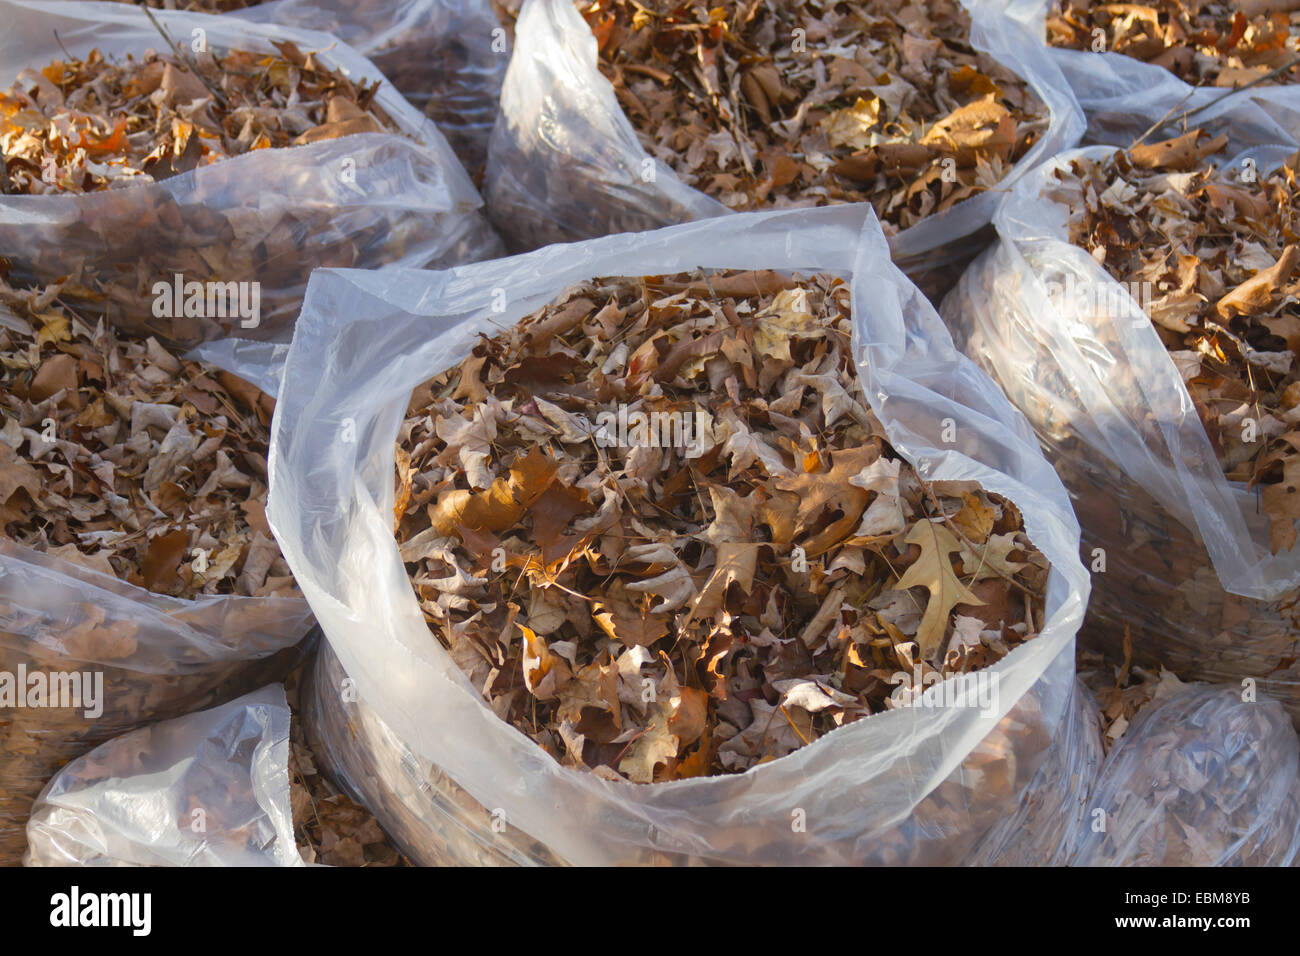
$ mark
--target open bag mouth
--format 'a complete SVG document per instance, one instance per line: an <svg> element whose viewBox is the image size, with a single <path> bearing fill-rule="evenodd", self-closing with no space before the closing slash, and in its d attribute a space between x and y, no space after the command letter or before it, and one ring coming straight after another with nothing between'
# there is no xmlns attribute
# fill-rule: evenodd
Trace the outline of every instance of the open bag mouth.
<svg viewBox="0 0 1300 956"><path fill-rule="evenodd" d="M119 186L155 182L256 150L304 145L362 132L405 132L375 101L379 84L354 83L342 72L324 65L317 54L305 53L289 40L275 44L275 53L253 53L243 49L213 50L197 56L178 51L140 53L142 58L108 59L94 49L85 59L67 58L24 70L0 99L0 147L4 154L6 195L80 194ZM159 32L164 51L166 32Z"/></svg>
<svg viewBox="0 0 1300 956"><path fill-rule="evenodd" d="M890 234L992 187L1037 143L1048 125L1049 110L1027 82L986 53L972 49L970 16L957 0L934 0L907 8L905 20L895 5L871 2L847 4L838 16L819 20L797 6L727 3L709 10L706 21L679 4L643 5L613 1L587 6L582 13L597 42L599 67L646 151L669 164L683 181L732 209L870 201ZM907 43L923 35L934 41Z"/></svg>
<svg viewBox="0 0 1300 956"><path fill-rule="evenodd" d="M176 165L199 166L208 154L229 156L364 131L389 131L436 149L447 145L434 126L401 96L369 60L328 34L297 26L265 24L195 12L102 5L90 13L67 4L25 0L6 0L4 6L15 26L0 51L5 67L4 128L15 140L36 116L53 122L52 139L69 139L101 165L136 154L149 124L157 131L150 148L165 140L173 162L160 167L160 179L181 171ZM191 129L203 148L202 157L185 156ZM364 129L336 125L370 113ZM79 91L88 84L98 87L93 98ZM156 164L167 157L150 157Z"/></svg>
<svg viewBox="0 0 1300 956"><path fill-rule="evenodd" d="M598 278L571 288L503 333L481 340L467 359L415 388L396 449L396 537L430 629L496 712L562 763L615 779L646 783L746 770L796 750L835 728L889 708L970 692L966 705L995 709L993 680L979 673L1040 632L1048 561L1029 541L1015 506L971 482L925 483L891 445L863 397L852 353L849 285L835 276L701 270L677 275Z"/></svg>
<svg viewBox="0 0 1300 956"><path fill-rule="evenodd" d="M701 268L851 275L854 355L867 399L886 424L893 446L929 480L971 480L1016 504L1023 514L1028 535L1051 563L1043 635L992 667L1002 675L999 720L1070 642L1088 586L1070 536L1078 536L1060 487L1029 437L1028 429L987 379L956 353L929 306L888 261L888 247L868 208L857 206L793 213L750 214L630 236L618 236L437 273L391 273L384 279L358 272L317 272L295 334L273 427L271 522L341 661L363 697L416 752L429 757L481 802L502 799L489 782L491 764L527 787L532 803L510 799L510 817L531 833L546 828L535 807L552 799L618 820L620 828L653 806L691 808L690 844L742 793L822 781L827 801L852 800L846 785L817 776L852 762L854 778L865 784L882 773L913 803L940 782L993 726L969 712L905 708L832 735L839 744L818 743L738 777L716 777L628 789L558 765L529 738L502 723L441 647L435 648L393 535L395 445L415 387L495 333L552 300L558 291L596 275L626 275L630 255L636 257L636 275L668 275ZM883 735L906 724L914 728L907 757ZM939 409L950 410L958 429L954 444L941 443ZM906 811L895 806L862 823L864 830ZM747 241L717 241L740 225ZM356 622L364 620L371 635L356 644ZM432 728L456 726L455 743ZM904 758L912 761L907 781L898 773ZM978 461L981 456L1007 464L1007 471ZM1063 705L1049 689L1045 709ZM364 387L363 401L343 397ZM493 293L505 308L494 313ZM1032 448L1032 457L1009 453Z"/></svg>
<svg viewBox="0 0 1300 956"><path fill-rule="evenodd" d="M225 336L287 340L312 267L450 264L498 252L500 244L481 215L482 201L439 129L400 95L369 60L327 34L229 17L104 5L90 11L74 5L6 0L0 7L13 23L0 45L9 91L0 98L0 145L6 159L0 209L0 243L11 248L12 275L33 284L66 281L64 296L120 328L185 347ZM182 291L195 283L258 292L256 305L236 312L194 300Z"/></svg>
<svg viewBox="0 0 1300 956"><path fill-rule="evenodd" d="M894 10L871 0L801 25L798 10L775 4L724 4L706 16L681 7L603 2L583 8L587 19L568 0L531 0L521 9L519 38L502 91L500 119L494 129L484 187L494 223L513 249L718 216L730 210L808 207L869 200L910 275L945 263L935 252L967 236L975 252L1002 190L1045 157L1078 141L1084 121L1059 69L1023 24L1001 15L995 3L935 0ZM947 262L963 257L950 247Z"/></svg>

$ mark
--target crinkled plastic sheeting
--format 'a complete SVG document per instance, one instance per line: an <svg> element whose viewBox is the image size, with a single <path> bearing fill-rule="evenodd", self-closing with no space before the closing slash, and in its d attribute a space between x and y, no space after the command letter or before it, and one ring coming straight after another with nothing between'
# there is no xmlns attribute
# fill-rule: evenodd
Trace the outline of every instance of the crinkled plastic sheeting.
<svg viewBox="0 0 1300 956"><path fill-rule="evenodd" d="M425 866L479 865L562 865L544 846L484 807L429 761L416 755L366 703L357 699L345 672L328 644L321 644L304 697L303 720L315 763L346 794L372 811L389 837L414 864Z"/></svg>
<svg viewBox="0 0 1300 956"><path fill-rule="evenodd" d="M1098 779L1104 757L1097 704L1091 693L1076 679L1073 695L1066 717L1067 724L1057 732L1057 741L1033 780L1025 790L1015 813L1000 821L965 863L977 866L1060 866L1066 863L1079 830L1090 817L1091 795Z"/></svg>
<svg viewBox="0 0 1300 956"><path fill-rule="evenodd" d="M1088 122L1082 143L1128 147L1158 122L1171 121L1155 139L1176 135L1192 127L1202 127L1214 135L1228 134L1232 154L1254 155L1259 162L1274 154L1270 147L1294 140L1300 130L1300 84L1263 86L1227 96L1225 87L1191 87L1168 70L1119 53L1082 51L1048 47L1048 55L1061 71ZM1023 24L1045 45L1047 9L1055 0L1009 0L1002 9L1007 18ZM1180 115L1197 111L1184 122Z"/></svg>
<svg viewBox="0 0 1300 956"><path fill-rule="evenodd" d="M480 211L482 201L442 134L385 80L374 100L401 128L401 133L366 133L296 147L257 150L154 183L122 187L82 195L0 196L0 254L11 260L15 277L44 283L79 273L101 293L73 303L106 315L117 326L187 346L227 335L287 339L311 270L323 266L446 266L498 254L501 245ZM116 3L0 0L0 84L7 87L23 68L40 69L53 60L100 50L107 58L167 47L143 10ZM153 14L175 40L190 44L193 30L204 30L209 48L274 52L272 42L289 40L357 80L383 80L377 67L327 33L193 13L158 11ZM261 323L244 329L241 319L155 318L153 286L180 273L186 280L260 283Z"/></svg>
<svg viewBox="0 0 1300 956"><path fill-rule="evenodd" d="M322 644L303 716L316 764L347 794L373 811L387 833L416 865L555 865L561 863L546 846L510 825L499 808L487 809L429 761L415 755L365 702L356 699L351 683L328 644ZM883 835L872 861L972 865L1062 865L1072 842L1100 768L1102 757L1095 701L1080 684L1038 772L1021 793L1018 808L1001 798L975 808L959 777L944 782L903 825ZM963 774L989 773L989 786L1003 789L1024 783L1024 771L1015 768L1015 755L1030 753L1042 744L1028 735L1043 733L1045 723L1026 701L1027 720L1009 716L962 761ZM987 830L987 834L973 850L972 842ZM975 809L967 818L957 814Z"/></svg>
<svg viewBox="0 0 1300 956"><path fill-rule="evenodd" d="M956 862L1017 802L1060 728L1073 685L1073 642L1090 586L1078 557L1078 528L1059 480L1042 456L1030 428L991 381L955 350L934 309L890 261L888 245L869 206L857 204L820 209L727 216L640 234L614 236L440 272L323 270L313 276L285 369L272 438L270 524L357 694L408 751L415 775L432 765L495 819L537 842L555 859L577 864L709 861L716 863L857 863ZM545 305L569 284L596 276L668 274L697 268L839 273L851 282L854 347L866 396L896 449L928 480L973 480L1017 503L1029 535L1051 562L1043 632L995 665L998 705L985 715L973 708L907 708L870 716L747 773L640 786L562 767L516 729L499 720L427 628L393 537L395 441L414 386L465 358L477 340ZM792 813L803 809L807 831L793 832ZM955 443L941 441L946 427L955 428ZM374 806L384 826L402 832Z"/></svg>
<svg viewBox="0 0 1300 956"><path fill-rule="evenodd" d="M1000 241L977 259L943 303L943 313L964 349L992 374L1035 426L1050 458L1071 491L1090 561L1101 561L1083 639L1120 657L1126 627L1131 629L1135 659L1151 665L1162 664L1183 678L1216 681L1253 679L1300 718L1300 622L1295 602L1300 581L1300 548L1271 554L1266 519L1251 491L1227 481L1182 378L1151 321L1132 296L1085 251L1067 241L1066 209L1038 197L1056 169L1078 156L1102 159L1114 151L1108 147L1092 147L1058 156L1018 184L994 219Z"/></svg>
<svg viewBox="0 0 1300 956"><path fill-rule="evenodd" d="M496 115L501 85L509 58L506 34L493 12L489 0L277 0L234 12L234 16L257 22L270 22L324 31L335 35L371 60L411 103L434 120L470 173L479 173L486 159L487 144Z"/></svg>
<svg viewBox="0 0 1300 956"><path fill-rule="evenodd" d="M0 680L7 676L22 699L18 706L0 708L0 865L17 863L22 853L27 815L34 798L58 768L104 741L151 721L171 718L224 701L286 674L297 658L295 647L311 627L311 612L304 599L206 596L191 601L164 596L5 540L0 540ZM47 686L46 706L38 706L29 688ZM69 695L53 699L56 685Z"/></svg>
<svg viewBox="0 0 1300 956"><path fill-rule="evenodd" d="M28 849L23 862L30 866L304 866L296 847L290 802L289 755L290 712L282 685L272 684L220 707L159 723L115 738L60 770L41 794L28 825Z"/></svg>
<svg viewBox="0 0 1300 956"><path fill-rule="evenodd" d="M1092 800L1094 810L1079 831L1073 864L1092 866L1185 866L1292 865L1300 842L1300 743L1284 710L1275 700L1243 701L1239 686L1191 685L1142 709L1109 754Z"/></svg>
<svg viewBox="0 0 1300 956"><path fill-rule="evenodd" d="M491 140L484 191L492 220L511 249L518 250L713 217L731 210L681 181L670 167L645 153L608 80L599 72L596 40L571 0L525 0L518 22L515 48L501 94L501 109ZM890 243L897 263L917 279L950 272L989 243L989 236L976 234L989 223L1003 190L1036 164L1078 141L1084 123L1058 69L1023 25L997 14L998 0L963 0L972 14L972 45L1024 78L1050 111L1050 126L1040 141L1010 170L998 189L970 198L899 233Z"/></svg>

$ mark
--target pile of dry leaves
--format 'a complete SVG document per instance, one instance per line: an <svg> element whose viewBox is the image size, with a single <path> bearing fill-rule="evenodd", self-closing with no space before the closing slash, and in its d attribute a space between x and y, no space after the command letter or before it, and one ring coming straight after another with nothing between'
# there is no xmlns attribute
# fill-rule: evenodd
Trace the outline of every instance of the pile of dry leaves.
<svg viewBox="0 0 1300 956"><path fill-rule="evenodd" d="M1047 19L1047 38L1053 46L1082 50L1115 52L1163 67L1193 86L1233 87L1258 82L1271 85L1300 82L1300 4L1295 0L1154 0L1144 3L1119 3L1100 0L1059 0Z"/></svg>
<svg viewBox="0 0 1300 956"><path fill-rule="evenodd" d="M430 627L500 717L519 727L559 761L613 778L648 782L744 770L793 751L841 725L907 702L937 680L987 667L1039 632L1048 563L1027 539L1016 507L970 483L924 483L890 445L861 391L850 345L849 287L829 275L800 279L767 272L597 279L578 285L416 390L398 442L397 538Z"/></svg>
<svg viewBox="0 0 1300 956"><path fill-rule="evenodd" d="M1096 697L1103 749L1106 753L1130 726L1140 711L1153 701L1165 699L1186 685L1171 672L1159 666L1147 668L1133 664L1132 632L1127 626L1124 630L1122 662L1117 663L1098 650L1079 648L1076 655L1078 677Z"/></svg>
<svg viewBox="0 0 1300 956"><path fill-rule="evenodd" d="M406 860L390 843L372 813L333 787L315 766L310 751L302 741L300 724L295 720L290 755L291 804L298 851L308 863L349 867L379 867L408 865Z"/></svg>
<svg viewBox="0 0 1300 956"><path fill-rule="evenodd" d="M1048 111L1021 80L969 46L970 18L955 0L925 0L787 4L768 0L728 0L710 8L677 0L597 0L583 9L599 43L601 66L647 151L672 166L683 180L735 210L870 201L888 232L903 229L968 197L996 186L1047 128Z"/></svg>
<svg viewBox="0 0 1300 956"><path fill-rule="evenodd" d="M286 42L277 44L281 56L235 51L181 57L150 52L140 60L112 63L95 50L84 60L55 61L40 70L24 69L7 92L0 94L0 152L6 172L0 180L0 191L16 194L82 193L110 187L115 184L156 181L253 150L317 142L355 133L396 130L390 118L372 102L377 85L357 84Z"/></svg>
<svg viewBox="0 0 1300 956"><path fill-rule="evenodd" d="M142 342L118 337L100 323L93 326L59 303L60 287L19 290L0 280L0 509L5 535L23 544L168 596L191 597L207 594L289 596L297 590L266 522L266 458L273 401L251 384L210 365L179 359L152 339Z"/></svg>
<svg viewBox="0 0 1300 956"><path fill-rule="evenodd" d="M1118 152L1104 162L1077 160L1059 174L1049 196L1071 209L1070 240L1091 253L1115 279L1134 290L1180 370L1228 479L1261 488L1262 506L1269 516L1272 551L1293 547L1300 510L1300 316L1300 153L1272 175L1247 183L1205 161L1223 145L1196 130L1175 139Z"/></svg>

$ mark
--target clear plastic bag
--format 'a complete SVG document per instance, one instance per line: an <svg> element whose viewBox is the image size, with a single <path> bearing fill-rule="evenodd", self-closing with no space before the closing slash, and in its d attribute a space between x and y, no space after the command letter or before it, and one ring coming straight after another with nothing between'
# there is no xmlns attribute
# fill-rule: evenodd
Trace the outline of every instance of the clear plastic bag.
<svg viewBox="0 0 1300 956"><path fill-rule="evenodd" d="M204 361L217 366L256 386L273 399L277 395L285 358L288 353L288 343L254 341L235 338L225 338L202 343L185 356L191 360Z"/></svg>
<svg viewBox="0 0 1300 956"><path fill-rule="evenodd" d="M493 223L511 248L517 250L729 214L727 207L682 182L670 167L645 153L610 84L597 67L597 42L571 0L526 0L518 20L516 45L501 93L501 111L492 135L484 191ZM972 15L971 44L1022 76L1051 112L1049 130L1004 178L999 189L1005 189L1041 160L1077 143L1084 122L1057 69L1020 23L996 15L996 1L964 0ZM976 235L990 220L1002 193L996 190L977 195L896 235L890 243L896 260L909 275L955 270L955 264L979 251L990 237Z"/></svg>
<svg viewBox="0 0 1300 956"><path fill-rule="evenodd" d="M1107 759L1091 801L1093 808L1080 830L1072 864L1087 866L1193 866L1292 865L1300 845L1300 743L1284 710L1274 701L1243 702L1240 688L1193 684L1145 707L1116 743Z"/></svg>
<svg viewBox="0 0 1300 956"><path fill-rule="evenodd" d="M1172 120L1157 139L1179 134L1191 127L1201 127L1213 135L1228 134L1231 153L1245 153L1272 146L1294 140L1300 128L1300 86L1261 86L1225 97L1226 88L1190 86L1165 68L1114 52L1089 52L1048 47L1049 54L1064 76L1088 122L1083 143L1127 147L1150 130L1154 123ZM1010 0L1003 9L1006 17L1027 26L1035 37L1044 38L1047 9L1055 0ZM1198 111L1184 123L1178 119L1181 114Z"/></svg>
<svg viewBox="0 0 1300 956"><path fill-rule="evenodd" d="M51 688L55 677L76 674L85 690L72 706L21 706L0 708L0 864L16 864L21 857L28 810L42 787L61 766L97 745L148 722L172 718L223 701L288 673L298 656L296 646L311 627L311 611L302 599L220 596L188 601L157 594L0 538L0 672L20 687L39 673Z"/></svg>
<svg viewBox="0 0 1300 956"><path fill-rule="evenodd" d="M501 244L480 212L481 198L440 132L385 81L374 100L401 128L402 134L366 133L289 148L258 150L156 182L84 195L0 196L0 254L12 261L14 278L42 284L76 274L96 291L75 304L106 316L120 328L187 346L232 334L261 339L287 339L311 270L319 266L444 266L498 254ZM7 86L20 71L98 48L107 58L167 47L144 11L121 4L0 0L6 30L0 36L0 83ZM195 30L204 30L209 48L273 52L272 43L290 39L304 51L317 50L326 65L346 69L352 78L382 79L378 68L328 34L209 15L159 11L154 15L172 37L189 45ZM155 318L153 286L178 274L195 281L243 281L260 283L261 322L254 328L240 328L241 319Z"/></svg>
<svg viewBox="0 0 1300 956"><path fill-rule="evenodd" d="M1065 719L1067 724L1056 733L1057 740L1037 774L1023 793L1015 813L1001 820L964 863L976 866L1060 866L1065 864L1092 805L1090 798L1104 760L1096 700L1083 684L1076 680L1073 695Z"/></svg>
<svg viewBox="0 0 1300 956"><path fill-rule="evenodd" d="M1077 527L1063 490L1026 425L994 384L955 350L933 308L890 262L888 245L870 208L861 204L800 211L733 215L641 234L614 236L440 272L324 270L315 273L287 360L272 438L270 524L357 694L412 756L415 782L433 766L495 819L540 843L553 858L576 864L708 861L740 863L957 862L997 820L1011 811L1052 744L1073 687L1073 636L1086 604L1089 582L1077 556ZM795 752L742 774L640 786L563 768L513 727L501 722L428 630L393 536L395 442L413 387L464 358L479 338L549 302L570 283L595 276L667 274L699 268L829 272L850 278L855 346L864 390L896 449L928 480L969 479L1014 501L1022 511L1028 536L1052 563L1043 631L988 671L997 675L998 703L985 717L974 708L904 708L854 722ZM415 859L423 855L399 837Z"/></svg>
<svg viewBox="0 0 1300 956"><path fill-rule="evenodd" d="M45 787L32 811L25 866L303 866L303 861L296 848L290 804L289 755L290 712L282 685L272 684L219 707L145 727L113 739L64 767Z"/></svg>
<svg viewBox="0 0 1300 956"><path fill-rule="evenodd" d="M509 57L504 34L488 0L277 0L238 11L233 15L252 21L304 27L334 34L372 61L412 105L434 120L470 173L478 174L486 159L488 141L496 115L499 95Z"/></svg>
<svg viewBox="0 0 1300 956"><path fill-rule="evenodd" d="M1065 209L1038 197L1056 168L1077 156L1101 158L1114 150L1094 147L1053 158L1016 186L994 220L1001 240L972 265L943 303L944 315L964 349L995 377L1033 425L1072 495L1083 531L1084 552L1099 572L1082 639L1121 659L1126 626L1131 630L1136 661L1163 665L1182 678L1215 681L1253 679L1300 717L1300 628L1294 605L1300 581L1300 549L1271 554L1266 520L1253 493L1227 480L1175 364L1141 306L1085 251L1067 242Z"/></svg>

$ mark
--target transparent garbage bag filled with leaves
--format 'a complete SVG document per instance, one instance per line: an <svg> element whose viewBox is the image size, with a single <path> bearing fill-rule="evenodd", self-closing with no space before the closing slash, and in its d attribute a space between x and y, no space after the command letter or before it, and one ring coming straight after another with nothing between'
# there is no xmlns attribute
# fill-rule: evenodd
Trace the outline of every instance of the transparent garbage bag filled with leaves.
<svg viewBox="0 0 1300 956"><path fill-rule="evenodd" d="M481 200L467 174L434 124L402 98L374 65L327 33L203 14L159 11L152 16L183 49L205 42L208 50L275 53L273 44L288 41L356 81L381 81L374 100L400 131L359 133L285 148L258 149L151 183L86 193L0 196L0 254L10 261L14 280L44 283L75 276L65 295L124 329L184 346L233 334L250 338L287 340L311 269L322 266L444 266L497 254L500 244L480 212ZM167 51L167 43L143 10L120 4L5 0L0 6L7 27L0 39L0 84L8 86L20 72L97 50L107 58L141 57L148 49ZM157 284L173 282L178 274L187 282L257 284L261 310L252 319L233 315L159 317Z"/></svg>
<svg viewBox="0 0 1300 956"><path fill-rule="evenodd" d="M641 230L730 213L720 202L684 183L669 165L645 152L608 79L598 69L597 40L571 0L527 0L520 12L516 44L501 92L501 110L491 139L484 193L493 223L512 250L521 251L554 242L575 241L618 232ZM998 188L1004 189L1035 164L1078 141L1083 121L1056 68L1019 22L996 16L995 3L965 2L972 14L971 46L1022 77L1051 113L1046 132L1003 178ZM902 231L891 239L892 251L901 268L928 287L931 274L947 274L989 242L982 229L988 225L1001 193L994 190L975 195Z"/></svg>
<svg viewBox="0 0 1300 956"><path fill-rule="evenodd" d="M1149 134L1152 125L1169 122L1157 139L1181 133L1194 125L1214 135L1227 134L1232 154L1248 154L1260 149L1266 157L1271 146L1294 140L1300 127L1300 84L1265 83L1228 95L1230 88L1210 85L1192 86L1163 66L1105 49L1106 37L1092 33L1087 51L1047 45L1048 56L1062 73L1087 121L1083 144L1129 147L1134 141ZM1046 43L1048 14L1056 8L1059 0L1011 0L1002 7L1003 17L1026 26L1039 41Z"/></svg>
<svg viewBox="0 0 1300 956"><path fill-rule="evenodd" d="M496 115L501 85L509 58L506 35L487 0L276 0L239 10L237 16L256 22L270 22L332 33L375 64L410 103L434 120L470 174L478 174L486 159L488 141Z"/></svg>
<svg viewBox="0 0 1300 956"><path fill-rule="evenodd" d="M1187 680L1230 681L1251 678L1300 720L1300 670L1295 599L1300 582L1300 548L1271 552L1269 523L1254 492L1227 478L1177 366L1140 303L1087 252L1067 241L1066 210L1039 197L1055 173L1077 157L1101 160L1115 151L1108 147L1092 147L1056 156L1016 186L995 218L1000 241L975 261L943 303L943 315L963 349L994 376L1036 429L1048 455L1070 490L1083 532L1083 554L1093 569L1094 592L1080 640L1121 660L1125 627L1130 629L1136 662L1161 665Z"/></svg>
<svg viewBox="0 0 1300 956"><path fill-rule="evenodd" d="M215 595L186 600L161 595L6 540L0 540L0 672L11 681L14 693L25 693L24 705L0 707L0 862L15 864L21 856L28 810L43 786L60 767L99 744L151 721L173 718L229 699L268 681L283 678L298 657L296 646L311 627L311 612L303 599ZM79 689L79 698L53 700L56 682ZM47 706L34 706L33 679L45 686Z"/></svg>
<svg viewBox="0 0 1300 956"><path fill-rule="evenodd" d="M1289 866L1295 861L1300 838L1300 743L1284 709L1277 702L1264 699L1244 701L1241 687L1191 684L1143 708L1109 753L1091 799L1092 810L1078 831L1072 866Z"/></svg>
<svg viewBox="0 0 1300 956"><path fill-rule="evenodd" d="M290 712L282 685L272 684L218 707L144 727L115 738L67 765L50 780L33 808L24 863L31 866L303 866L295 844L290 803L289 754Z"/></svg>
<svg viewBox="0 0 1300 956"><path fill-rule="evenodd" d="M1011 812L1051 746L1073 687L1073 634L1082 616L1089 584L1077 557L1077 527L1062 489L1026 424L989 380L957 352L932 307L890 262L888 246L869 206L857 205L790 212L742 214L640 234L610 237L441 272L324 270L314 274L286 364L272 440L269 521L359 700L385 725L365 737L389 740L390 756L335 759L335 765L382 759L403 813L435 831L423 851L407 836L398 838L412 858L432 859L452 843L444 803L461 806L450 784L477 804L483 840L492 840L492 819L542 845L549 858L575 864L673 862L957 862L999 818ZM854 722L795 752L742 774L636 786L565 768L495 714L428 629L393 535L395 441L414 387L463 359L481 336L518 321L576 281L607 275L661 275L700 268L833 273L851 282L854 350L864 391L894 446L928 480L975 480L1021 509L1028 535L1052 564L1041 634L990 668L999 691L994 709L903 707ZM431 774L442 796L402 798ZM405 831L371 803L389 833Z"/></svg>

